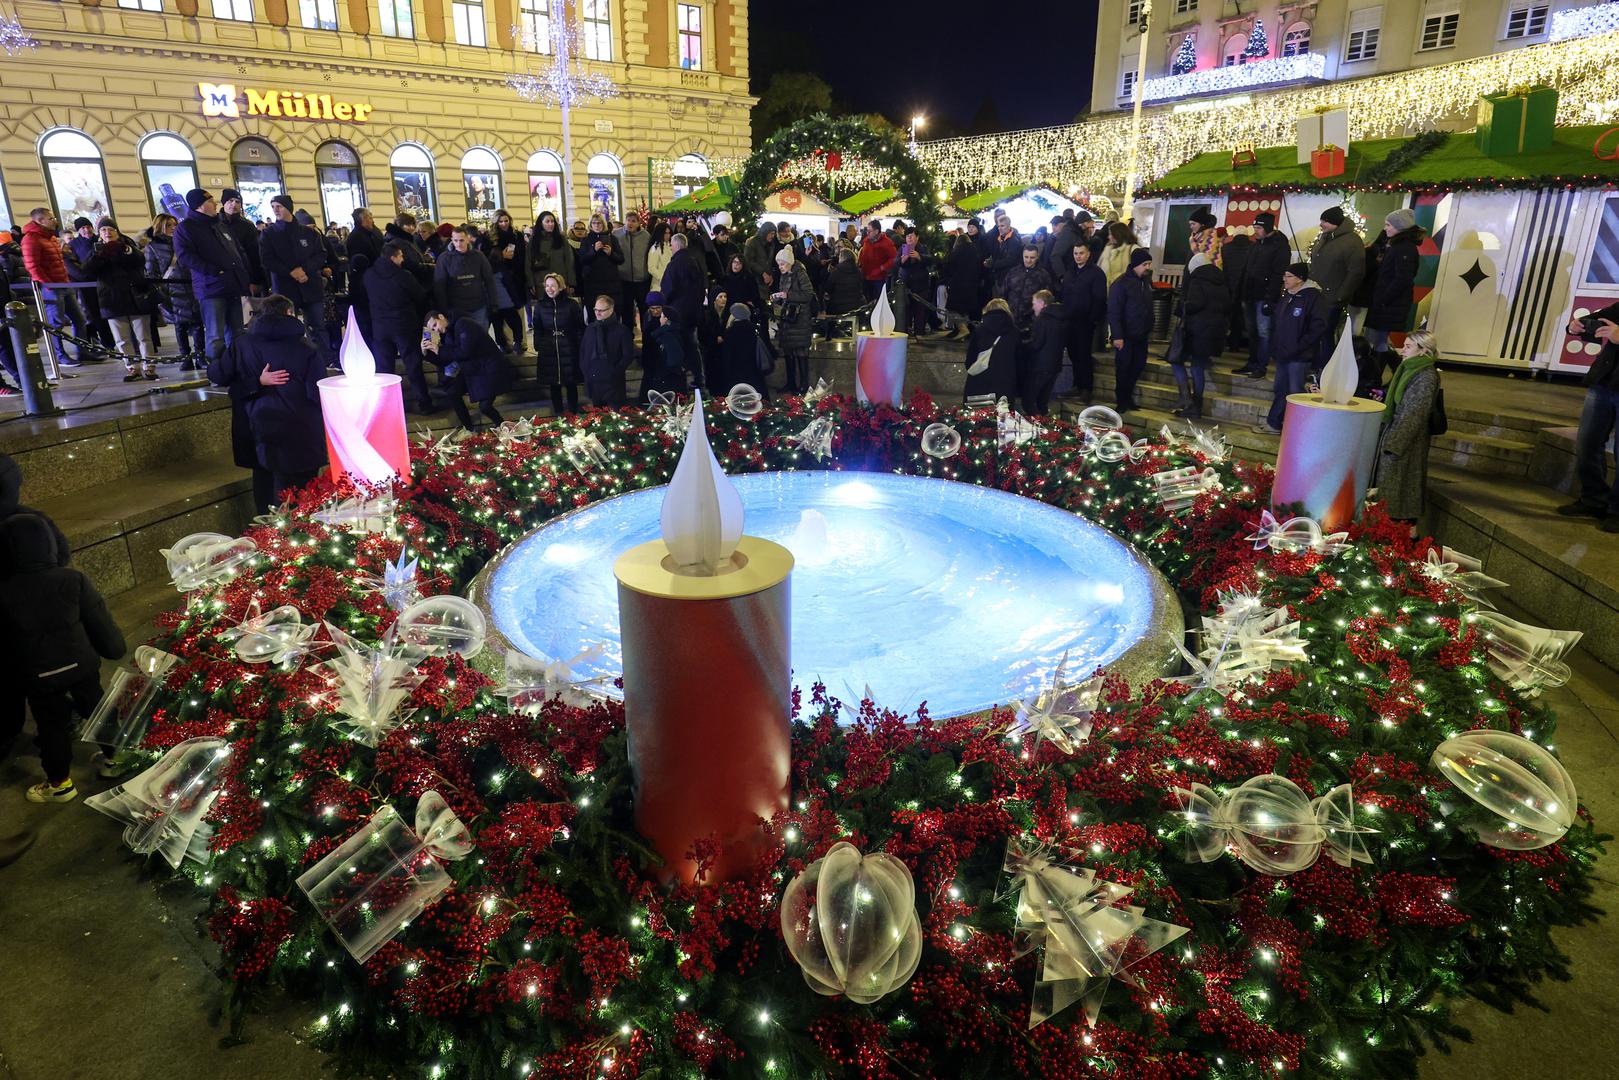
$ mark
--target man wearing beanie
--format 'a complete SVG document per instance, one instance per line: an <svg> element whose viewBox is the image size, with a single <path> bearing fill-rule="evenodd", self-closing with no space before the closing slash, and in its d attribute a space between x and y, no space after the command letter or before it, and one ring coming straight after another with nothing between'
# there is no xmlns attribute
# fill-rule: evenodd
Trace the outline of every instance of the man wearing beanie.
<svg viewBox="0 0 1619 1080"><path fill-rule="evenodd" d="M259 252L259 231L256 223L245 215L242 197L238 189L224 188L220 199L221 219L242 252L248 271L251 295L259 296L266 283L266 273L261 263Z"/></svg>
<svg viewBox="0 0 1619 1080"><path fill-rule="evenodd" d="M1270 348L1275 306L1282 296L1282 276L1291 259L1291 247L1286 237L1275 230L1275 214L1263 212L1254 216L1252 244L1244 271L1243 294L1243 311L1250 348L1249 360L1235 372L1239 375L1259 379L1265 376L1270 358Z"/></svg>
<svg viewBox="0 0 1619 1080"><path fill-rule="evenodd" d="M1120 412L1141 408L1135 398L1135 387L1146 366L1148 341L1152 324L1152 254L1147 248L1137 248L1130 255L1127 270L1110 287L1108 297L1108 319L1116 366L1116 408Z"/></svg>
<svg viewBox="0 0 1619 1080"><path fill-rule="evenodd" d="M174 236L175 259L191 274L193 287L203 317L206 359L211 363L222 358L242 330L243 322L241 298L249 293L250 283L246 260L233 237L219 217L218 205L213 194L197 187L186 194L187 216L176 228ZM197 365L188 360L180 370L194 370Z"/></svg>
<svg viewBox="0 0 1619 1080"><path fill-rule="evenodd" d="M75 282L94 282L95 274L86 268L98 246L94 223L88 218L81 216L73 221L74 235L66 241L63 252L69 279ZM83 336L96 338L108 349L114 348L113 336L94 289L74 289L87 327ZM94 360L99 361L106 358L98 356Z"/></svg>
<svg viewBox="0 0 1619 1080"><path fill-rule="evenodd" d="M327 264L327 250L320 234L295 220L293 199L285 194L278 194L270 202L276 220L257 239L257 249L272 292L287 297L301 314L317 355L329 365L331 359L324 317L324 281L322 272Z"/></svg>
<svg viewBox="0 0 1619 1080"><path fill-rule="evenodd" d="M1321 213L1319 233L1312 244L1308 259L1312 279L1320 289L1326 307L1327 331L1322 340L1320 356L1316 363L1318 369L1324 366L1335 344L1348 304L1365 274L1365 244L1352 225L1348 224L1341 206L1330 206Z"/></svg>
<svg viewBox="0 0 1619 1080"><path fill-rule="evenodd" d="M1276 367L1273 389L1273 401L1266 421L1253 429L1263 434L1280 435L1285 417L1287 396L1304 392L1310 367L1317 362L1321 344L1327 337L1326 304L1320 289L1311 277L1312 268L1304 263L1292 263L1282 274L1282 295L1276 303L1270 344Z"/></svg>
<svg viewBox="0 0 1619 1080"><path fill-rule="evenodd" d="M1419 248L1427 233L1416 224L1415 211L1402 207L1387 215L1383 229L1387 242L1376 267L1371 287L1371 297L1364 325L1364 336L1371 350L1361 377L1362 391L1381 386L1384 368L1396 368L1400 361L1389 349L1389 334L1410 329L1414 300L1414 284L1420 263Z"/></svg>

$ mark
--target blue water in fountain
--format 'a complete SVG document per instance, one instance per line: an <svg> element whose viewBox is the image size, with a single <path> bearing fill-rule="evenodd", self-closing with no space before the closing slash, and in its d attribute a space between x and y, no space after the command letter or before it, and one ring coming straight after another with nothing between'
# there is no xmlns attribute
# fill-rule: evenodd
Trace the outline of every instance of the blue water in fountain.
<svg viewBox="0 0 1619 1080"><path fill-rule="evenodd" d="M795 683L806 689L818 679L843 700L858 702L867 685L878 705L908 711L925 699L935 717L973 711L1035 695L1066 650L1071 679L1118 658L1147 632L1153 612L1153 578L1132 552L1103 529L1069 513L1029 499L981 487L927 478L809 471L732 476L746 510L746 532L788 546L797 560L792 581L792 653ZM601 658L575 666L575 678L617 677L622 671L614 559L626 549L659 537L659 512L665 489L660 486L604 501L544 527L516 545L492 575L487 600L495 624L515 647L537 658L566 660L598 643L606 647ZM824 537L813 520L800 526L804 510L824 517Z"/></svg>

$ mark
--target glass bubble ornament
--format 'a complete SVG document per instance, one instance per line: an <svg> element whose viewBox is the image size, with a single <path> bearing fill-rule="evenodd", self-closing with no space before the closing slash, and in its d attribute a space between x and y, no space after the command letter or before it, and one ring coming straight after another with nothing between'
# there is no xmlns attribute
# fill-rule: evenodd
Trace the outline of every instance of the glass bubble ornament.
<svg viewBox="0 0 1619 1080"><path fill-rule="evenodd" d="M182 538L171 548L162 550L174 587L181 593L192 592L232 578L257 552L256 542L247 538L233 538L217 533L195 533Z"/></svg>
<svg viewBox="0 0 1619 1080"><path fill-rule="evenodd" d="M871 1004L906 983L915 972L920 956L921 934L910 871L900 860L883 852L865 855L848 843L840 842L796 877L787 888L781 904L781 926L788 949L803 970L806 982L818 993L828 996L842 995L859 1004Z"/></svg>
<svg viewBox="0 0 1619 1080"><path fill-rule="evenodd" d="M1175 791L1187 823L1187 861L1212 862L1228 848L1243 862L1256 871L1273 876L1284 876L1309 867L1318 857L1329 834L1318 819L1317 809L1299 786L1281 775L1266 774L1250 779L1223 797L1204 785L1196 784ZM1322 816L1330 816L1331 807L1322 810Z"/></svg>
<svg viewBox="0 0 1619 1080"><path fill-rule="evenodd" d="M464 598L451 595L440 595L418 601L401 613L396 625L397 639L401 645L413 647L428 655L443 656L454 654L470 659L482 651L487 629L487 622L482 612L472 603Z"/></svg>
<svg viewBox="0 0 1619 1080"><path fill-rule="evenodd" d="M1572 826L1578 802L1574 785L1563 765L1547 750L1528 739L1510 732L1478 730L1465 732L1441 743L1431 756L1431 764L1478 807L1454 813L1458 824L1485 845L1508 850L1534 850L1557 842Z"/></svg>
<svg viewBox="0 0 1619 1080"><path fill-rule="evenodd" d="M1122 417L1116 410L1103 405L1094 405L1083 408L1076 421L1082 430L1098 435L1106 431L1122 429L1124 425Z"/></svg>
<svg viewBox="0 0 1619 1080"><path fill-rule="evenodd" d="M922 433L921 442L921 450L930 456L940 459L946 459L956 454L961 447L962 439L960 432L948 424L934 423L927 426Z"/></svg>
<svg viewBox="0 0 1619 1080"><path fill-rule="evenodd" d="M725 399L727 408L734 417L741 420L750 420L764 409L764 401L757 389L747 383L740 383L732 387Z"/></svg>

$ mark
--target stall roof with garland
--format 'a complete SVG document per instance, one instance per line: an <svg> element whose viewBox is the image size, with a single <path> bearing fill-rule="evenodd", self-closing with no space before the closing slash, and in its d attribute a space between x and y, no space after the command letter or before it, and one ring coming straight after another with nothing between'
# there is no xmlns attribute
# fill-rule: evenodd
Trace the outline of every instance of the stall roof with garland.
<svg viewBox="0 0 1619 1080"><path fill-rule="evenodd" d="M674 200L655 211L657 213L707 213L728 208L730 204L730 197L720 190L719 182L716 180L695 191Z"/></svg>
<svg viewBox="0 0 1619 1080"><path fill-rule="evenodd" d="M1430 133L1409 138L1371 140L1350 144L1343 175L1321 179L1312 176L1308 165L1297 165L1295 145L1258 148L1256 165L1233 168L1231 150L1204 152L1138 192L1138 197L1190 195L1241 189L1333 191L1362 188L1409 188L1538 187L1550 185L1601 186L1619 181L1619 162L1599 160L1592 150L1607 126L1557 127L1551 148L1504 158L1487 157L1478 150L1474 132Z"/></svg>
<svg viewBox="0 0 1619 1080"><path fill-rule="evenodd" d="M893 188L882 188L856 192L845 198L837 201L837 205L846 212L852 215L859 215L893 201L898 198L898 190Z"/></svg>
<svg viewBox="0 0 1619 1080"><path fill-rule="evenodd" d="M1036 190L1051 191L1055 194L1054 190L1043 184L1015 184L983 191L956 201L955 205L968 213L975 214L1015 198L1027 192Z"/></svg>

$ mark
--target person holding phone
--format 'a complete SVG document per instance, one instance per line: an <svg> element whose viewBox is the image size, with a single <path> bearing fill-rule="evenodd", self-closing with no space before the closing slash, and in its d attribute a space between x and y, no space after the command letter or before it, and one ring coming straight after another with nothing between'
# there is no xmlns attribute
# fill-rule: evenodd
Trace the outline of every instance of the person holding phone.
<svg viewBox="0 0 1619 1080"><path fill-rule="evenodd" d="M625 258L603 215L598 213L591 215L588 234L580 241L577 277L579 291L583 297L592 298L589 321L594 321L596 306L593 299L605 296L611 300L610 306L616 313L622 296L622 283L619 270Z"/></svg>
<svg viewBox="0 0 1619 1080"><path fill-rule="evenodd" d="M1619 470L1611 480L1606 474L1606 453L1619 440L1615 431L1619 418L1619 304L1612 304L1587 316L1570 319L1567 332L1588 343L1602 343L1602 348L1584 377L1586 393L1575 440L1576 475L1579 483L1579 496L1573 501L1557 508L1558 514L1569 517L1589 517L1598 519L1598 527L1605 532L1619 532Z"/></svg>
<svg viewBox="0 0 1619 1080"><path fill-rule="evenodd" d="M447 395L461 426L469 431L476 431L465 398L469 397L478 402L480 411L493 424L500 424L504 418L494 406L493 400L511 384L513 374L502 352L482 325L467 316L452 321L444 311L431 311L425 320L421 344L421 353L441 366L440 387Z"/></svg>
<svg viewBox="0 0 1619 1080"><path fill-rule="evenodd" d="M495 338L504 354L522 353L524 344L522 308L528 296L528 245L524 237L515 230L510 212L502 209L496 212L491 230L480 242L480 248L489 261L496 279L496 297L492 319Z"/></svg>

